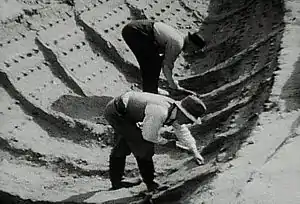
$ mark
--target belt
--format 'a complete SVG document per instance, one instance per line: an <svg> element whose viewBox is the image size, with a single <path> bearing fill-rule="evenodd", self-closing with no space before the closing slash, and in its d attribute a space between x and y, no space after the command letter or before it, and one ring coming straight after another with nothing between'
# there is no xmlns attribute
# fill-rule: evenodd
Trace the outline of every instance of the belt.
<svg viewBox="0 0 300 204"><path fill-rule="evenodd" d="M123 102L122 97L123 96L119 96L114 99L114 103L116 110L118 113L119 114L122 116L125 115L126 111L126 108Z"/></svg>

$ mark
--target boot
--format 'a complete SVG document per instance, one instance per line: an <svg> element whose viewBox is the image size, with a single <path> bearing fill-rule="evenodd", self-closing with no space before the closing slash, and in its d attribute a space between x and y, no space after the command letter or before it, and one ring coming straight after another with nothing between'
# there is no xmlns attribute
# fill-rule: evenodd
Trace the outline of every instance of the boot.
<svg viewBox="0 0 300 204"><path fill-rule="evenodd" d="M159 186L159 184L154 181L154 164L152 159L150 160L141 159L137 159L137 161L140 173L143 179L143 180L147 187L148 191L152 191L156 190Z"/></svg>
<svg viewBox="0 0 300 204"><path fill-rule="evenodd" d="M109 175L112 187L111 190L115 190L119 189L123 187L122 184L122 179L124 172L125 167L126 157L110 157L109 164Z"/></svg>
<svg viewBox="0 0 300 204"><path fill-rule="evenodd" d="M138 185L142 182L140 178L128 179L123 179L124 172L125 168L126 157L110 157L109 164L109 175L112 187L111 186L111 190L116 190L124 187L125 188L129 188Z"/></svg>

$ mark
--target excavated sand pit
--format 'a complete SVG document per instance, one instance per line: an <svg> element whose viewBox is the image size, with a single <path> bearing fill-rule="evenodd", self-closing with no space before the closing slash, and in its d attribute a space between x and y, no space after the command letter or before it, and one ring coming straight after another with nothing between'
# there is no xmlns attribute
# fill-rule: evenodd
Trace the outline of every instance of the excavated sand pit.
<svg viewBox="0 0 300 204"><path fill-rule="evenodd" d="M132 188L113 191L107 191L110 186L108 178L108 159L113 139L113 132L102 115L104 107L111 98L129 90L139 90L140 84L139 70L135 58L121 37L121 29L130 20L143 18L161 20L185 32L189 30L198 30L208 42L208 46L203 53L192 50L187 55L183 55L176 61L175 74L182 86L197 92L207 105L208 111L203 120L203 124L191 128L199 148L205 157L206 164L198 167L187 152L158 147L156 149L155 161L157 180L171 186L168 190L153 195L153 203L191 203L190 197L206 183L210 182L226 162L234 158L242 143L250 134L257 124L258 116L263 112L277 109L277 104L269 99L274 82L275 71L279 69L278 59L284 28L284 2L280 0L222 0L166 0L162 1L150 0L131 0L45 1L15 0L3 2L1 10L6 10L1 20L0 45L0 153L1 160L0 181L0 200L4 200L8 203L47 203L64 201L66 203L143 203L144 184ZM126 176L135 177L139 174L134 157L127 158ZM161 75L160 86L165 89L166 80Z"/></svg>

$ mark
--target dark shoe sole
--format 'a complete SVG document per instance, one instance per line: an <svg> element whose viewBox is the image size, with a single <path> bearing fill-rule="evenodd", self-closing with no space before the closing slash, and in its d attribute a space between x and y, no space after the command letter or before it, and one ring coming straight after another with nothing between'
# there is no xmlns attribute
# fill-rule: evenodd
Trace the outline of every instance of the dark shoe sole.
<svg viewBox="0 0 300 204"><path fill-rule="evenodd" d="M142 183L142 180L139 178L134 178L130 179L125 179L121 181L120 185L115 186L110 188L109 190L117 190L123 188L128 188L136 186Z"/></svg>

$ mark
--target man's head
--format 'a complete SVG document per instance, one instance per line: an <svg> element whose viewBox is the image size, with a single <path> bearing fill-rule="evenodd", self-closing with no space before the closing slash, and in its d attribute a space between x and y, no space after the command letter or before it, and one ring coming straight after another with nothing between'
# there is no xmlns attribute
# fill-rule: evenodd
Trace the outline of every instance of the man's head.
<svg viewBox="0 0 300 204"><path fill-rule="evenodd" d="M176 101L175 103L179 110L178 112L177 110L177 120L181 123L196 123L200 124L201 122L200 116L201 116L205 113L207 108L206 107L202 100L197 97L198 96L193 95L189 95L181 100L182 101Z"/></svg>
<svg viewBox="0 0 300 204"><path fill-rule="evenodd" d="M204 39L198 32L192 33L188 32L188 40L198 47L200 49L201 49L206 46L206 43Z"/></svg>

